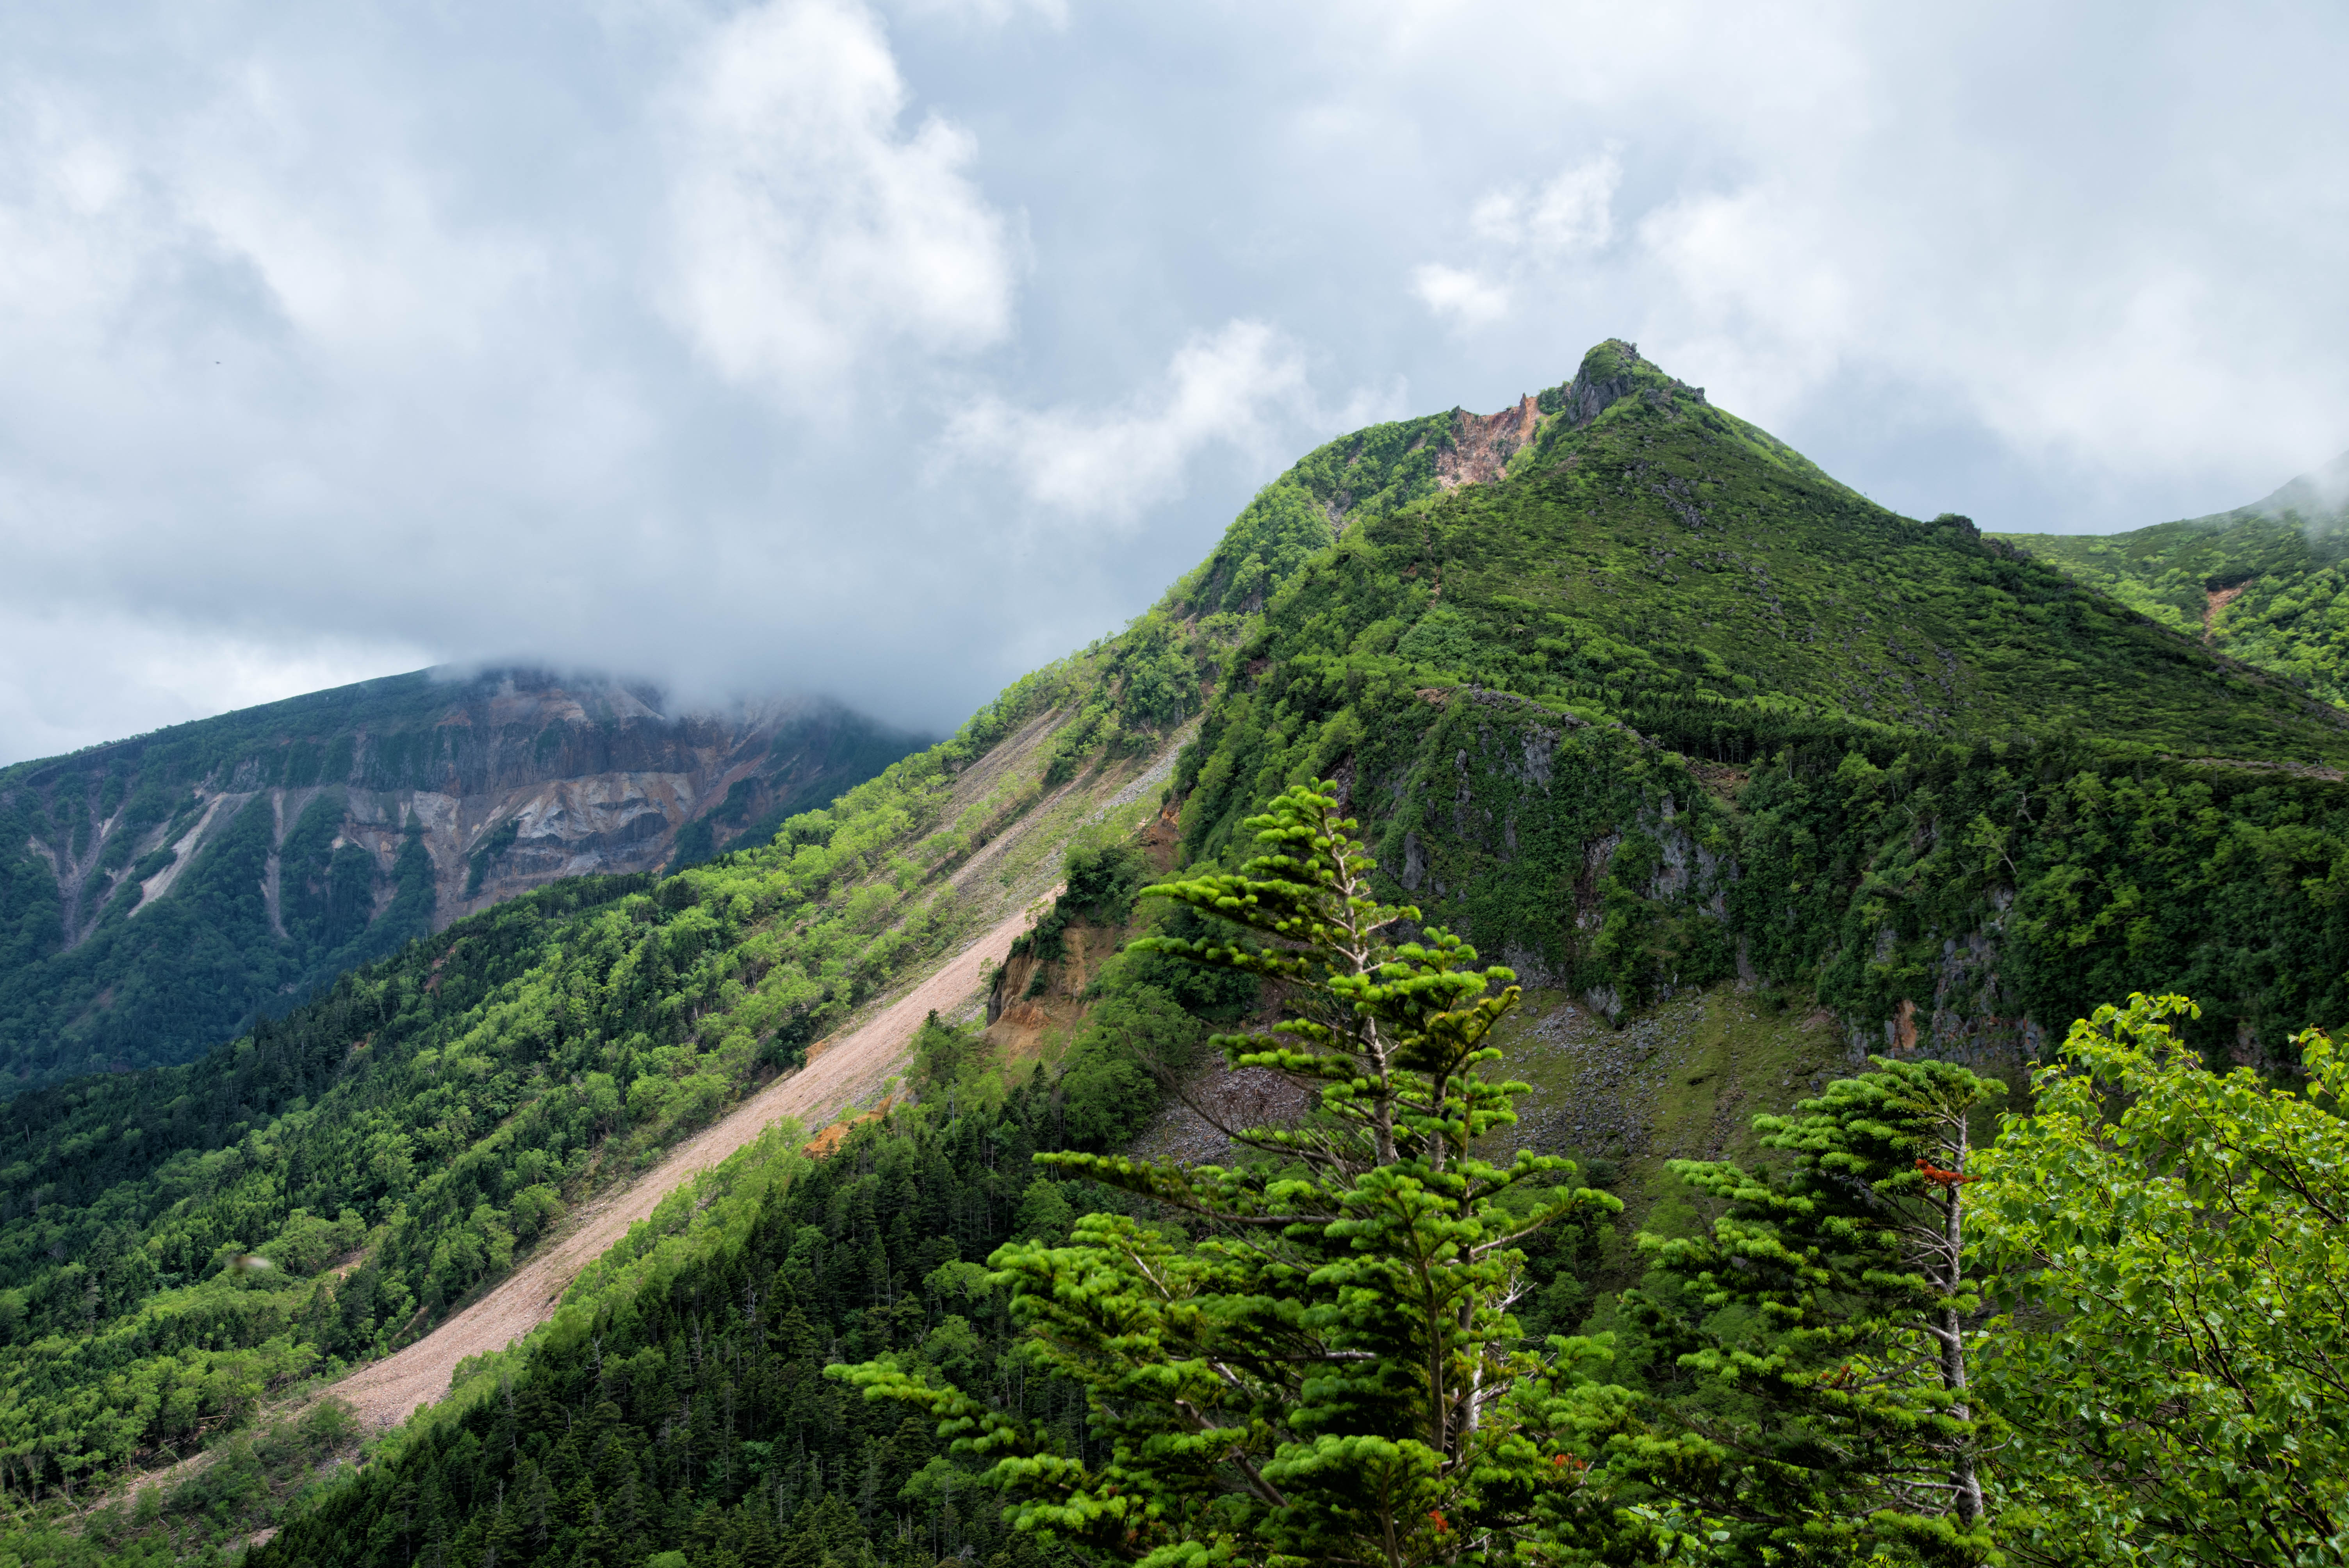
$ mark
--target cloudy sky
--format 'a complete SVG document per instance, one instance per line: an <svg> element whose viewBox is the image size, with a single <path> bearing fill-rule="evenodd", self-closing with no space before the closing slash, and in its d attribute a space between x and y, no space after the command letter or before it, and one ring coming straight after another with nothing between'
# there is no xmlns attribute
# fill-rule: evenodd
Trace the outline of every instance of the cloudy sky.
<svg viewBox="0 0 2349 1568"><path fill-rule="evenodd" d="M44 754L254 701L433 662L526 656L653 674L696 692L825 690L898 721L944 730L1011 676L1121 624L1202 554L1251 490L1309 447L1362 422L1458 405L1486 412L1567 376L1591 342L1619 335L1889 506L2009 529L2105 531L2243 503L2349 447L2349 189L2340 178L2349 13L2332 5L1816 5L1095 3L1092 0L589 0L292 6L222 0L0 1L0 759Z"/></svg>

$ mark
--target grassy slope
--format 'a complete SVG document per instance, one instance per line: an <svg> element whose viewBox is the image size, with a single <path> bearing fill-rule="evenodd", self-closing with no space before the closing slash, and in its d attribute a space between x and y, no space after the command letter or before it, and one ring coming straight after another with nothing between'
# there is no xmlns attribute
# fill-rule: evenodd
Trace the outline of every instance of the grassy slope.
<svg viewBox="0 0 2349 1568"><path fill-rule="evenodd" d="M1726 705L1723 719L1749 724L1790 713L1839 717L1955 737L2096 735L2216 755L2316 762L2349 762L2349 724L2278 683L2229 666L2189 638L2143 622L2045 566L1983 544L1961 521L1925 524L1898 517L1830 480L1769 438L1640 362L1582 373L1636 385L1585 428L1557 416L1502 483L1464 488L1352 531L1334 559L1304 574L1264 644L1267 654L1352 654L1479 677L1493 686L1590 706L1638 721Z"/></svg>
<svg viewBox="0 0 2349 1568"><path fill-rule="evenodd" d="M2293 481L2259 503L2214 516L2164 523L2113 536L2002 534L2002 539L2164 625L2204 638L2217 650L2289 678L2333 704L2349 704L2349 454L2322 470Z"/></svg>

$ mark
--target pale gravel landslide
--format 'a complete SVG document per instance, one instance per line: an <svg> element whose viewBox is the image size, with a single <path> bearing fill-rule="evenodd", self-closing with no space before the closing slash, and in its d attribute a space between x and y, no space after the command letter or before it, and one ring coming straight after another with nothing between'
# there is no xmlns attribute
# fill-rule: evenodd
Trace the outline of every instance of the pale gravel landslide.
<svg viewBox="0 0 2349 1568"><path fill-rule="evenodd" d="M751 1141L776 1119L791 1116L812 1130L874 1086L895 1067L925 1016L934 1009L947 1016L975 996L988 965L1000 965L1031 917L1024 910L1005 919L885 1009L842 1038L817 1045L805 1067L776 1080L667 1155L661 1163L621 1191L582 1211L574 1228L528 1257L505 1281L422 1338L322 1391L350 1404L367 1427L389 1428L448 1394L455 1367L468 1357L505 1348L553 1316L564 1290L584 1268L624 1237L630 1225L649 1217L665 1196Z"/></svg>
<svg viewBox="0 0 2349 1568"><path fill-rule="evenodd" d="M914 1033L932 1009L948 1019L971 1011L982 1001L981 978L1060 891L1057 880L1039 867L1020 875L1004 870L1000 892L978 896L1009 911L990 929L865 1022L812 1048L805 1067L770 1084L628 1185L575 1211L568 1230L550 1239L502 1283L421 1339L279 1409L280 1415L323 1397L341 1399L354 1408L363 1430L386 1430L447 1395L457 1365L478 1355L503 1350L551 1318L571 1283L673 1191L751 1141L779 1119L792 1118L811 1132L871 1098L902 1061ZM1053 822L1054 813L1089 781L1071 780L979 851L948 879L956 891L976 893L979 870L1000 863L1009 850L1040 830L1050 841L1133 803L1170 775L1181 746L1198 730L1196 717L1168 736L1159 753L1111 795L1074 821ZM957 807L979 797L1009 770L1030 761L1066 716L1056 711L1031 721L972 769L956 791ZM208 1465L217 1450L206 1448L159 1470L126 1478L122 1496L150 1486L165 1492Z"/></svg>

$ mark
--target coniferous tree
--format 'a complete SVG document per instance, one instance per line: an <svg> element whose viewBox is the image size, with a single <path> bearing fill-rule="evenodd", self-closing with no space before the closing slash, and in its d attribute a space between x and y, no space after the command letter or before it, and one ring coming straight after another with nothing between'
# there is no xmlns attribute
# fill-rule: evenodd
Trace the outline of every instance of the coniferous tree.
<svg viewBox="0 0 2349 1568"><path fill-rule="evenodd" d="M988 1459L1025 1531L1046 1530L1094 1555L1150 1563L1422 1563L1538 1547L1569 1525L1599 1433L1623 1421L1627 1395L1587 1381L1578 1367L1604 1346L1555 1338L1547 1358L1521 1350L1509 1308L1526 1288L1521 1243L1544 1227L1619 1207L1605 1193L1570 1188L1571 1162L1519 1151L1506 1166L1479 1157L1482 1141L1513 1124L1516 1085L1487 1078L1490 1029L1519 999L1509 970L1476 968L1475 950L1439 929L1398 944L1392 933L1419 913L1371 895L1372 864L1327 787L1293 787L1251 824L1266 851L1242 871L1144 890L1244 928L1260 942L1155 937L1134 946L1278 982L1288 1015L1268 1033L1216 1037L1232 1066L1271 1068L1319 1086L1319 1114L1297 1128L1245 1134L1262 1160L1240 1169L1193 1168L1062 1151L1038 1161L1145 1196L1193 1219L1202 1240L1114 1213L1084 1216L1066 1246L1045 1240L1007 1245L991 1260L1036 1361L1086 1391L1091 1440L1074 1451L1041 1424L883 1361L834 1369L876 1398L903 1399L934 1412L959 1451Z"/></svg>
<svg viewBox="0 0 2349 1568"><path fill-rule="evenodd" d="M1642 1482L1687 1510L1722 1563L1908 1561L1957 1568L1995 1560L1981 1476L1985 1422L1970 1386L1969 1350L1982 1300L1969 1271L1963 1212L1974 1115L2004 1088L1949 1062L1873 1059L1874 1071L1836 1083L1789 1117L1757 1117L1763 1144L1792 1157L1781 1170L1751 1172L1725 1161L1672 1161L1682 1181L1726 1206L1704 1234L1670 1239L1642 1234L1652 1273L1624 1305L1692 1386L1668 1404L1656 1435L1619 1443L1609 1467L1616 1478Z"/></svg>

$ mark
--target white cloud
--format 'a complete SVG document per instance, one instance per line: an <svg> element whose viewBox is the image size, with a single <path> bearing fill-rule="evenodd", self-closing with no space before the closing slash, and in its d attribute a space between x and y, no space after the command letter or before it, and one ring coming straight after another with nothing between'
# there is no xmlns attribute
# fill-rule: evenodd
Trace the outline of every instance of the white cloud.
<svg viewBox="0 0 2349 1568"><path fill-rule="evenodd" d="M872 14L846 0L772 0L728 22L689 59L671 97L675 142L670 314L700 352L730 380L765 382L790 400L820 404L868 351L897 342L935 353L964 353L999 341L1010 328L1015 273L1004 221L968 176L977 148L969 133L934 115L908 132L900 127L909 94Z"/></svg>
<svg viewBox="0 0 2349 1568"><path fill-rule="evenodd" d="M1271 459L1299 427L1321 427L1299 350L1266 323L1240 320L1189 341L1172 356L1162 380L1106 413L1071 407L1026 411L999 397L988 397L956 416L946 435L947 450L967 462L1008 467L1029 499L1071 516L1127 521L1181 490L1187 467L1208 448L1226 448L1261 462Z"/></svg>
<svg viewBox="0 0 2349 1568"><path fill-rule="evenodd" d="M1471 211L1470 227L1478 237L1502 246L1524 250L1544 259L1560 259L1602 248L1613 235L1611 204L1623 175L1618 149L1611 146L1601 153L1570 165L1537 190L1515 185L1489 192Z"/></svg>
<svg viewBox="0 0 2349 1568"><path fill-rule="evenodd" d="M983 0L601 0L585 6L252 5L50 6L0 49L0 755L20 755L406 662L534 654L725 689L822 688L943 727L1007 679L1123 620L1201 557L1253 485L1336 429L1455 404L1489 409L1559 378L1593 341L1618 335L1888 502L2017 528L2131 526L2249 501L2349 445L2349 198L2331 162L2349 127L2333 66L2349 46L2349 11L2292 4L2244 16L2178 0L1907 10L1827 0L1740 9L1681 0L1615 7L1449 0L1123 8Z"/></svg>
<svg viewBox="0 0 2349 1568"><path fill-rule="evenodd" d="M0 763L59 753L230 710L421 666L431 661L424 650L400 642L301 635L274 637L267 633L129 616L88 606L63 606L0 616L0 662L14 676L0 688Z"/></svg>
<svg viewBox="0 0 2349 1568"><path fill-rule="evenodd" d="M1667 289L1649 305L1662 320L1649 347L1760 422L1795 426L1857 379L1909 384L2031 462L2117 476L2186 472L2212 459L2246 469L2244 501L2344 439L2337 370L2280 363L2276 349L2290 305L2228 287L2224 273L2186 248L2119 222L2115 236L2044 231L2023 215L1985 235L1898 190L1876 159L1851 168L1785 162L1725 190L1693 191L1655 207L1639 222L1637 257ZM1918 190L1943 191L1964 182L1964 170L1918 169Z"/></svg>
<svg viewBox="0 0 2349 1568"><path fill-rule="evenodd" d="M1661 0L1630 13L1516 13L1507 50L1486 46L1500 6L1394 7L1376 50L1348 59L1312 113L1328 123L1374 123L1376 108L1410 115L1407 132L1345 150L1375 168L1402 161L1439 200L1433 234L1392 246L1392 275L1418 278L1433 263L1508 293L1507 331L1453 335L1464 355L1569 355L1601 335L1634 336L1652 357L1896 504L1974 511L2003 528L2119 528L2247 500L2349 441L2349 309L2315 280L2349 257L2349 207L2320 150L2338 142L2344 113L2316 60L2338 54L2342 13L2287 5L2248 21L2176 3L2050 11L2002 0L1966 12L1903 13L1831 1L1740 12ZM2100 84L2092 95L2065 88L2085 71Z"/></svg>
<svg viewBox="0 0 2349 1568"><path fill-rule="evenodd" d="M1569 164L1541 185L1510 184L1489 191L1471 206L1467 226L1480 263L1471 268L1428 262L1413 270L1413 291L1433 313L1463 329L1485 325L1507 316L1519 289L1537 290L1560 265L1583 260L1604 248L1614 235L1612 203L1623 176L1619 147L1611 142L1601 152Z"/></svg>
<svg viewBox="0 0 2349 1568"><path fill-rule="evenodd" d="M1417 268L1413 274L1413 291L1432 311L1463 327L1476 327L1499 319L1507 314L1510 301L1507 289L1473 272L1438 263L1427 263Z"/></svg>
<svg viewBox="0 0 2349 1568"><path fill-rule="evenodd" d="M895 10L920 21L942 21L965 26L1000 27L1030 16L1053 29L1066 27L1069 18L1068 0L895 0Z"/></svg>

